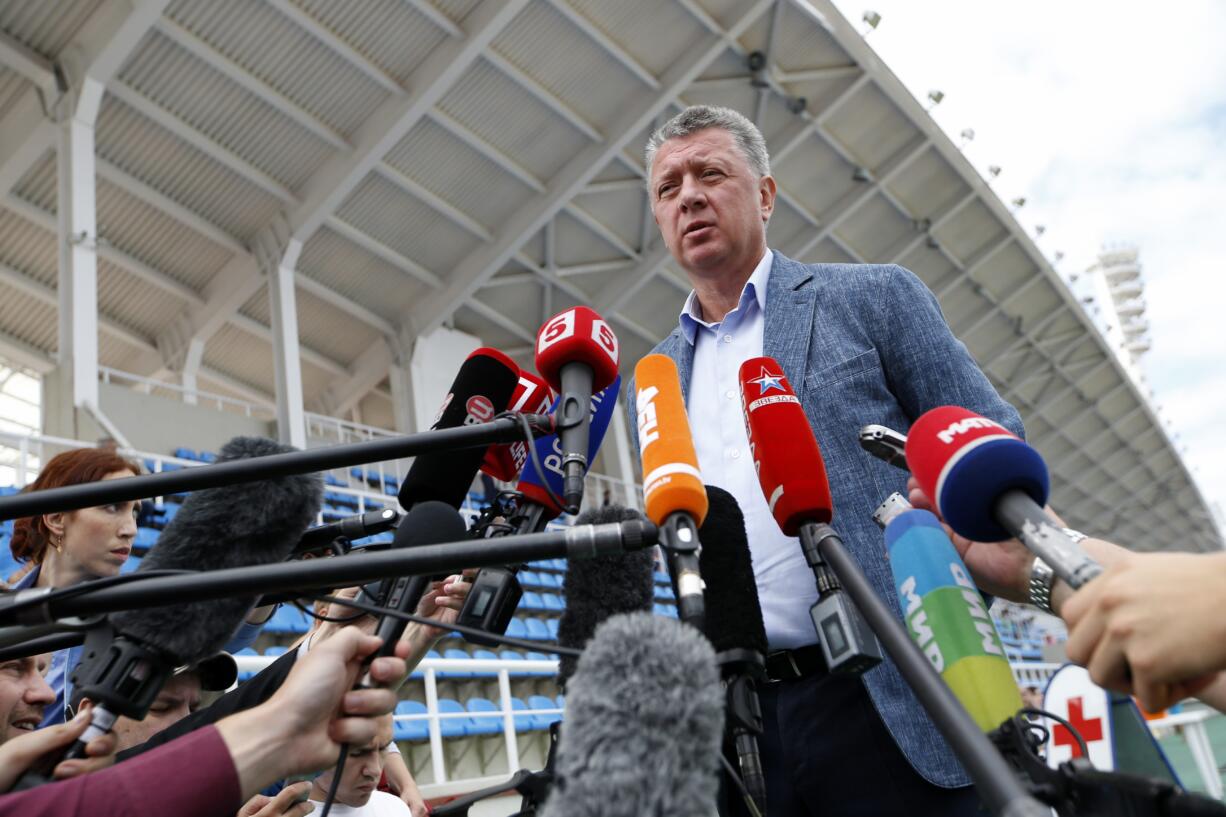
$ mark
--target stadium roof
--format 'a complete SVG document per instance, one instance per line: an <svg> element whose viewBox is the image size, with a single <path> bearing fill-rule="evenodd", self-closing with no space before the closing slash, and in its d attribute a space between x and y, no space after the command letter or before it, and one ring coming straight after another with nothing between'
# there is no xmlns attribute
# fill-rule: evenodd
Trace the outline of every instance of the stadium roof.
<svg viewBox="0 0 1226 817"><path fill-rule="evenodd" d="M1222 541L1201 495L1155 414L1045 259L1002 202L846 20L826 0L210 0L49 0L0 8L0 354L45 371L57 344L56 141L57 63L112 63L96 124L100 362L116 369L174 380L192 340L204 342L199 378L211 390L270 404L274 370L267 279L259 260L300 239L296 292L304 396L309 407L339 415L359 404L365 422L392 426L387 373L400 342L445 324L471 333L527 362L540 320L573 303L588 303L612 320L628 367L672 328L687 285L658 239L645 198L641 149L650 127L687 103L727 104L756 119L768 138L781 197L770 227L770 245L799 260L897 262L915 271L937 293L948 320L1007 398L1017 406L1053 473L1053 502L1071 523L1140 548L1219 548Z"/></svg>

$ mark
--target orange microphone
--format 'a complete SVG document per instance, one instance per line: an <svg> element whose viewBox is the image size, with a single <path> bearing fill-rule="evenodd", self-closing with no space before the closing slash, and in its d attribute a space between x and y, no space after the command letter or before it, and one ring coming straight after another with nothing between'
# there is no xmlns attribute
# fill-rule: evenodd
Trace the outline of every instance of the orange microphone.
<svg viewBox="0 0 1226 817"><path fill-rule="evenodd" d="M697 531L707 515L708 500L698 464L675 363L666 355L652 354L641 359L635 369L635 399L642 462L646 514L660 529L660 543L668 557L680 618L702 629L704 615L703 584L699 568L700 544Z"/></svg>

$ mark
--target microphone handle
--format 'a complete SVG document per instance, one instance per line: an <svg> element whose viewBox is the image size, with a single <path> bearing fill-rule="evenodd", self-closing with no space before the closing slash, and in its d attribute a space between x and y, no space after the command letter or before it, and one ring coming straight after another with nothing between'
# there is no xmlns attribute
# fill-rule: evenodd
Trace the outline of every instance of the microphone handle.
<svg viewBox="0 0 1226 817"><path fill-rule="evenodd" d="M55 767L65 760L82 759L86 757L86 748L90 742L109 733L118 717L103 703L99 703L92 711L90 724L82 735L76 739L72 745L60 753L53 752L48 756L42 758L24 772L10 791L15 792L28 790L50 782Z"/></svg>
<svg viewBox="0 0 1226 817"><path fill-rule="evenodd" d="M430 583L429 576L414 575L397 577L383 605L403 612L414 611ZM375 634L382 639L382 644L366 661L367 666L377 657L394 655L396 646L407 626L406 620L383 615L378 623ZM368 688L374 685L368 669L354 688Z"/></svg>
<svg viewBox="0 0 1226 817"><path fill-rule="evenodd" d="M746 790L756 806L759 814L764 816L767 812L766 785L756 737L751 731L739 728L734 730L734 740L741 776Z"/></svg>
<svg viewBox="0 0 1226 817"><path fill-rule="evenodd" d="M573 514L578 512L584 489L584 477L588 468L587 453L589 444L591 405L595 375L591 366L579 360L562 366L560 377L561 394L555 414L558 437L562 451L563 497L567 512Z"/></svg>
<svg viewBox="0 0 1226 817"><path fill-rule="evenodd" d="M1075 590L1099 575L1103 569L1100 564L1087 555L1028 494L1015 488L1005 492L996 500L994 515L1005 528L1019 539L1026 548L1047 563L1055 574Z"/></svg>
<svg viewBox="0 0 1226 817"><path fill-rule="evenodd" d="M678 511L667 516L659 530L659 543L664 549L673 583L679 618L699 629L703 629L705 615L703 585L700 570L700 544L697 525L690 514Z"/></svg>

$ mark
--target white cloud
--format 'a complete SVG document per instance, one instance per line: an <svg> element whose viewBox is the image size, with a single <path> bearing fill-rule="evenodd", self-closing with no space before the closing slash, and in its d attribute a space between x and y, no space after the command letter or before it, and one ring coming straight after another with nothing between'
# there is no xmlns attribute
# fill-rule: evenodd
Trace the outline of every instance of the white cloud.
<svg viewBox="0 0 1226 817"><path fill-rule="evenodd" d="M919 99L935 88L946 94L932 115L954 139L967 126L976 131L965 155L983 172L994 163L1004 169L993 185L1002 199L1028 198L1019 218L1026 227L1046 226L1040 245L1049 256L1064 251L1063 273L1084 271L1104 243L1129 242L1138 245L1144 271L1153 349L1142 363L1163 416L1170 419L1206 498L1226 506L1226 334L1221 304L1226 303L1226 124L1226 53L1226 5L1212 0L1183 0L1158 6L1128 6L1097 0L1067 3L986 4L969 0L834 0L844 15L855 23L869 7L882 15L882 22L867 40Z"/></svg>

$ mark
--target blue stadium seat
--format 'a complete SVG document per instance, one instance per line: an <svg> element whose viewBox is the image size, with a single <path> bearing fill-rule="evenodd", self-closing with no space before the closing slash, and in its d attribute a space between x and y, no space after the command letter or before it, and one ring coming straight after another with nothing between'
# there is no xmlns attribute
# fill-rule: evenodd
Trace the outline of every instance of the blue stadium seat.
<svg viewBox="0 0 1226 817"><path fill-rule="evenodd" d="M469 678L473 677L473 672L468 670L450 669L437 671L437 676L441 678ZM465 650L454 648L445 650L442 658L451 659L467 660L471 657Z"/></svg>
<svg viewBox="0 0 1226 817"><path fill-rule="evenodd" d="M528 700L529 708L534 710L545 709L553 709L557 707L556 701L548 697L540 695L531 695ZM553 723L562 719L560 714L538 714L533 716L537 721L540 729L547 729Z"/></svg>
<svg viewBox="0 0 1226 817"><path fill-rule="evenodd" d="M200 461L211 464L217 461L217 453L202 450L199 453L199 457Z"/></svg>
<svg viewBox="0 0 1226 817"><path fill-rule="evenodd" d="M534 716L523 714L514 714L513 718L516 731L521 732L537 731L541 728ZM529 709L527 703L523 700L517 697L512 697L512 708L513 712L520 712Z"/></svg>
<svg viewBox="0 0 1226 817"><path fill-rule="evenodd" d="M123 575L129 574L135 571L139 566L142 560L140 556L130 555L120 569L120 574Z"/></svg>
<svg viewBox="0 0 1226 817"><path fill-rule="evenodd" d="M142 527L137 529L133 542L134 549L139 550L147 550L155 545L160 535L160 531L152 528Z"/></svg>
<svg viewBox="0 0 1226 817"><path fill-rule="evenodd" d="M523 619L517 617L513 617L508 626L506 633L508 637L519 639L525 639L530 638L528 631Z"/></svg>
<svg viewBox="0 0 1226 817"><path fill-rule="evenodd" d="M470 718L440 718L440 732L444 738L462 737L470 733L472 726ZM466 713L464 707L457 701L450 699L438 699L438 710L440 714L451 713Z"/></svg>
<svg viewBox="0 0 1226 817"><path fill-rule="evenodd" d="M531 611L542 611L546 609L540 594L533 591L524 591L517 609Z"/></svg>
<svg viewBox="0 0 1226 817"><path fill-rule="evenodd" d="M489 650L481 649L473 650L472 659L493 660L498 660L499 656L495 653ZM473 678L493 678L497 677L497 671L493 670L475 670L471 673Z"/></svg>
<svg viewBox="0 0 1226 817"><path fill-rule="evenodd" d="M306 633L310 628L310 622L305 613L291 605L281 605L274 614L264 626L264 631L274 634L295 634Z"/></svg>
<svg viewBox="0 0 1226 817"><path fill-rule="evenodd" d="M393 736L395 740L420 741L428 740L429 734L429 727L428 720L407 721L393 720ZM396 705L395 715L423 715L427 713L427 707L418 701L402 700Z"/></svg>
<svg viewBox="0 0 1226 817"><path fill-rule="evenodd" d="M527 652L524 659L538 661L545 661L552 660L552 656L539 652ZM552 676L554 673L550 670L537 670L530 673L537 676L544 677Z"/></svg>
<svg viewBox="0 0 1226 817"><path fill-rule="evenodd" d="M180 447L175 449L173 456L179 459L194 460L198 460L199 456L196 451L184 447Z"/></svg>
<svg viewBox="0 0 1226 817"><path fill-rule="evenodd" d="M499 712L499 707L489 700L482 698L472 698L467 701L467 711L471 713L469 735L485 735L498 734L502 732L502 716Z"/></svg>
<svg viewBox="0 0 1226 817"><path fill-rule="evenodd" d="M263 655L267 657L278 657L285 654L288 649L286 646L278 645L274 645L266 648L264 651Z"/></svg>
<svg viewBox="0 0 1226 817"><path fill-rule="evenodd" d="M549 630L544 621L536 618L525 618L524 622L527 629L527 638L530 640L538 640L543 641L550 640L552 637Z"/></svg>
<svg viewBox="0 0 1226 817"><path fill-rule="evenodd" d="M524 660L524 655L515 650L507 649L500 650L499 656L502 660L511 661L520 661ZM513 667L509 669L509 673L512 678L530 675L528 671Z"/></svg>
<svg viewBox="0 0 1226 817"><path fill-rule="evenodd" d="M4 496L15 495L19 493L21 489L15 486L4 486L0 488L0 496Z"/></svg>
<svg viewBox="0 0 1226 817"><path fill-rule="evenodd" d="M564 610L565 606L562 597L555 593L542 593L541 596L546 610L558 612Z"/></svg>
<svg viewBox="0 0 1226 817"><path fill-rule="evenodd" d="M658 585L655 589L654 595L656 599L670 601L675 599L674 591L670 585Z"/></svg>
<svg viewBox="0 0 1226 817"><path fill-rule="evenodd" d="M517 577L522 587L533 586L540 586L541 582L536 571L525 568L518 571Z"/></svg>
<svg viewBox="0 0 1226 817"><path fill-rule="evenodd" d="M559 619L555 618L544 620L544 623L548 631L550 640L556 641L558 636L559 623Z"/></svg>
<svg viewBox="0 0 1226 817"><path fill-rule="evenodd" d="M671 605L655 604L653 607L654 614L660 616L674 618L678 618L676 607Z"/></svg>

